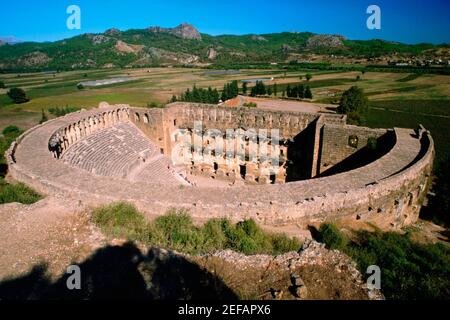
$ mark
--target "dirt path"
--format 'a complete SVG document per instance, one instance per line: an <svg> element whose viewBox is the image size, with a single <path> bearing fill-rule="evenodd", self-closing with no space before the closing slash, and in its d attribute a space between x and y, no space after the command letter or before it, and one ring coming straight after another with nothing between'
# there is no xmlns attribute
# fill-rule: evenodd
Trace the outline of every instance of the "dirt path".
<svg viewBox="0 0 450 320"><path fill-rule="evenodd" d="M48 197L30 206L15 203L11 204L0 205L0 279L11 277L27 272L34 266L40 264L47 264L49 273L56 274L64 271L65 267L74 261L81 260L89 255L97 248L103 245L103 236L88 222L89 218L84 207L80 204L71 202L65 199L58 199L54 197Z"/></svg>

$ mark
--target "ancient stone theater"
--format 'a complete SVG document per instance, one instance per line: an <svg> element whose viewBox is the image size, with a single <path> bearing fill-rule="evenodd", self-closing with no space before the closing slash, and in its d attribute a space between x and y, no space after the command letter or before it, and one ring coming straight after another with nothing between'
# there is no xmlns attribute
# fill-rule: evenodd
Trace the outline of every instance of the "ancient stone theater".
<svg viewBox="0 0 450 320"><path fill-rule="evenodd" d="M295 225L304 227L325 221L371 223L385 229L395 229L415 221L428 190L434 155L433 139L422 126L414 130L401 128L374 129L346 124L346 116L332 113L283 112L247 107L233 108L214 105L175 102L163 108L139 108L126 105L113 105L103 102L96 109L80 111L48 121L25 132L7 151L10 178L24 183L47 195L57 195L76 200L93 206L118 201L132 202L150 218L164 213L171 208L187 210L198 222L215 217L227 217L235 221L251 217L262 225L277 226Z"/></svg>

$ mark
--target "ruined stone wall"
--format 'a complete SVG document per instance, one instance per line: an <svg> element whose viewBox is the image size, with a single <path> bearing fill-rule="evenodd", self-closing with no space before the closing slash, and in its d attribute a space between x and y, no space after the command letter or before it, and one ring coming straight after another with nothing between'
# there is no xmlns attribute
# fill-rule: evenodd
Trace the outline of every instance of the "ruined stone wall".
<svg viewBox="0 0 450 320"><path fill-rule="evenodd" d="M178 145L172 151L172 160L185 167L188 173L233 182L244 179L246 183L252 184L281 183L285 182L285 168L287 147L279 144L279 137L268 136L266 131L248 130L240 129L226 133L213 131L209 129L204 131L185 129L180 129L175 135L175 141Z"/></svg>
<svg viewBox="0 0 450 320"><path fill-rule="evenodd" d="M239 220L250 217L263 224L274 225L290 225L294 224L305 228L311 224L319 224L326 221L348 223L355 226L359 223L372 223L383 229L396 229L414 222L418 219L420 208L426 196L430 186L434 152L433 142L428 132L423 132L416 138L419 143L419 148L416 153L410 153L408 157L412 160L404 171L402 159L411 147L407 143L412 142L407 131L398 131L400 145L396 145L390 152L381 158L367 165L354 170L331 176L281 185L272 185L268 188L242 191L242 201L233 201L223 193L222 205L205 203L205 199L196 203L190 208L197 219L205 215L212 216L226 216L235 220Z"/></svg>
<svg viewBox="0 0 450 320"><path fill-rule="evenodd" d="M128 110L128 106L124 105L117 105L116 107L109 110L98 109L96 113L88 113L80 112L80 116L77 120L65 125L54 132L49 141L48 147L55 158L59 158L67 151L69 147L76 143L85 137L99 130L115 125L120 122L128 121L129 117Z"/></svg>
<svg viewBox="0 0 450 320"><path fill-rule="evenodd" d="M163 109L159 108L130 108L130 121L136 125L153 143L157 144L163 151L166 147L166 133L164 129L163 113Z"/></svg>
<svg viewBox="0 0 450 320"><path fill-rule="evenodd" d="M150 216L163 214L171 207L186 209L195 219L204 220L215 217L227 217L236 221L252 217L261 224L276 225L305 225L327 221L371 222L382 228L397 228L416 220L429 186L434 154L433 141L429 133L422 128L417 131L396 128L389 132L394 135L395 144L385 154L373 161L357 168L330 176L281 184L269 184L250 186L238 186L218 189L210 187L203 188L188 186L183 187L152 183L152 180L136 182L99 176L67 165L55 156L55 150L48 149L52 141L59 141L62 146L66 143L80 143L83 130L78 131L74 124L84 123L85 134L99 126L115 122L106 120L117 110L122 110L121 115L133 119L131 110L122 106L112 106L108 108L78 112L54 119L28 130L11 147L6 153L9 169L8 177L32 185L39 192L51 194L57 193L94 205L119 201L129 201L134 203L144 212ZM88 119L99 119L94 128ZM166 118L162 113L163 121L174 121L170 117ZM160 111L156 110L153 117L157 117ZM150 132L158 132L159 124L155 130ZM106 136L104 143L109 143Z"/></svg>
<svg viewBox="0 0 450 320"><path fill-rule="evenodd" d="M263 175L259 173L262 167L259 162L251 163L237 159L232 163L212 158L208 161L195 161L189 170L193 174L198 174L210 177L217 177L232 181L241 177L249 183L255 182L262 183L293 181L308 179L327 172L336 165L341 163L346 159L355 165L350 168L355 168L377 158L389 150L387 145L391 146L395 143L390 135L380 139L387 131L383 129L373 129L362 127L346 125L346 117L341 115L292 112L278 112L248 108L231 108L205 104L175 102L162 109L130 108L130 115L129 119L170 157L177 142L174 133L180 128L185 129L191 132L193 141L194 122L201 122L200 140L208 130L212 129L221 131L224 139L227 129L255 129L257 134L261 130L267 130L267 135L271 135L271 129L278 129L281 142L281 150L274 151L282 156L281 170L275 170L268 169ZM350 161L351 156L363 158L368 156L359 156L358 152L366 146L369 137L379 139L379 144L383 144L383 151L373 155L361 162ZM345 171L347 165L343 163L342 168L336 167L333 173ZM355 146L349 143L351 136L357 140ZM203 147L208 147L208 143L203 142ZM236 140L235 145L241 143ZM240 175L241 170L246 171ZM240 169L243 164L245 169Z"/></svg>
<svg viewBox="0 0 450 320"><path fill-rule="evenodd" d="M364 148L366 148L369 138L375 138L377 141L377 147L386 149L387 144L392 147L396 142L391 139L381 139L379 138L387 134L387 130L383 129L374 129L350 125L338 125L325 123L321 128L320 137L319 141L320 145L319 165L318 172L319 174L331 168Z"/></svg>
<svg viewBox="0 0 450 320"><path fill-rule="evenodd" d="M346 117L341 115L292 112L280 112L254 109L250 108L231 108L214 105L176 102L168 105L163 109L152 109L132 108L130 120L134 123L154 142L160 145L166 155L170 155L176 143L173 133L179 128L193 131L196 122L201 122L201 134L211 129L222 131L224 137L227 130L243 129L245 130L254 129L258 135L262 129L268 131L263 133L271 137L272 129L276 129L280 139L288 142L280 147L284 161L291 155L291 166L287 168L288 174L287 181L312 178L316 175L320 153L320 128L325 123L333 125L345 125ZM242 161L237 161L230 167L222 164L220 160L215 163L194 165L191 171L197 173L212 177L217 173L228 180L234 181L235 177L239 177L239 167ZM245 180L249 182L260 182L267 183L270 179L284 182L286 178L286 169L283 165L280 171L269 170L261 176L258 172L260 168L260 164L246 163L243 175L248 175ZM291 150L286 150L289 143ZM276 176L270 178L272 172ZM278 149L275 153L281 153Z"/></svg>
<svg viewBox="0 0 450 320"><path fill-rule="evenodd" d="M370 222L383 229L395 229L417 221L421 207L431 185L431 178L435 153L433 141L428 131L420 129L417 138L420 142L420 149L417 156L407 169L398 171L392 175L367 185L363 188L352 190L343 194L326 195L323 199L325 205L323 211L313 218L320 222L330 220L345 222ZM356 174L366 172L367 174L375 170L389 170L389 168L399 167L398 163L401 156L401 149L406 150L408 146L403 145L390 152L380 159L361 168L351 171ZM399 143L406 142L404 136ZM345 177L349 173L338 174ZM331 216L328 212L334 212ZM327 179L333 176L322 178Z"/></svg>
<svg viewBox="0 0 450 320"><path fill-rule="evenodd" d="M309 124L317 119L320 115L313 113L291 112L283 112L245 108L236 108L222 107L214 105L183 103L179 103L168 104L164 112L172 117L175 121L178 128L194 128L194 121L202 121L203 125L205 129L212 128L221 130L242 128L247 129L279 129L281 137L288 139L296 136L300 132L307 128ZM346 117L341 115L327 114L323 114L324 121L328 123L339 124L345 124Z"/></svg>

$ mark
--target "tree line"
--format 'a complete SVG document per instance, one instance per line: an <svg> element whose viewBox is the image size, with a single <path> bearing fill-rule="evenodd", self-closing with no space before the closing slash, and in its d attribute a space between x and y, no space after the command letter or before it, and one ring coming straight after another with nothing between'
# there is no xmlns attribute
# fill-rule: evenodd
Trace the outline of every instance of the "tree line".
<svg viewBox="0 0 450 320"><path fill-rule="evenodd" d="M197 88L195 84L192 89L188 89L178 97L173 95L170 102L182 101L187 102L191 102L206 103L217 104L220 100L225 101L236 97L239 93L238 80L234 80L229 83L225 84L221 93L215 88L208 87L207 89L201 88Z"/></svg>
<svg viewBox="0 0 450 320"><path fill-rule="evenodd" d="M310 86L305 86L302 84L297 85L292 87L288 84L286 88L286 93L287 97L295 98L299 98L303 99L304 98L308 99L312 99L312 93L309 87Z"/></svg>
<svg viewBox="0 0 450 320"><path fill-rule="evenodd" d="M246 95L248 94L253 97L266 95L273 96L271 95L278 96L279 89L277 84L271 85L266 85L261 81L256 81L255 86L248 88L248 83L244 81L240 89L237 80L234 80L225 84L221 93L217 89L209 87L207 89L203 88L198 88L195 84L192 89L188 89L179 96L173 95L169 102L174 102L179 101L188 102L209 103L214 104L234 98L240 94ZM282 94L283 97L312 99L313 95L309 86L301 84L292 87L288 84Z"/></svg>
<svg viewBox="0 0 450 320"><path fill-rule="evenodd" d="M213 89L209 86L207 89L201 88L197 88L195 84L192 89L188 89L178 97L173 95L170 102L182 101L187 102L192 102L205 103L218 104L220 97L220 95L217 89Z"/></svg>

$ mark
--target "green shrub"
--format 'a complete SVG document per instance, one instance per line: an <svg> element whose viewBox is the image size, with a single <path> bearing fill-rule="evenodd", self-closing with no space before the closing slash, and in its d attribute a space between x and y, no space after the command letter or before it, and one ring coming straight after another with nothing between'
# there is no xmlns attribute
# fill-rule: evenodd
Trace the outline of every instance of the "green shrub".
<svg viewBox="0 0 450 320"><path fill-rule="evenodd" d="M236 230L239 242L238 243L238 249L243 252L247 254L253 254L265 252L273 252L273 248L272 237L267 235L256 223L253 219L249 219L243 221L236 224Z"/></svg>
<svg viewBox="0 0 450 320"><path fill-rule="evenodd" d="M93 215L93 221L106 233L118 237L126 237L135 240L137 240L145 227L145 222L144 218L136 209L133 205L123 202L119 202L94 210Z"/></svg>
<svg viewBox="0 0 450 320"><path fill-rule="evenodd" d="M278 255L276 254L280 254L291 251L298 251L300 248L299 241L295 238L290 238L287 236L283 234L274 234L272 236L273 254Z"/></svg>
<svg viewBox="0 0 450 320"><path fill-rule="evenodd" d="M356 261L363 275L369 265L377 265L381 268L382 276L382 291L388 299L450 299L450 248L441 244L421 244L411 241L408 235L401 235L393 232L377 233L359 232L357 241L351 243L345 251Z"/></svg>
<svg viewBox="0 0 450 320"><path fill-rule="evenodd" d="M2 132L3 136L0 136L0 165L2 165L6 164L6 158L5 160L4 154L11 144L23 131L16 126L12 125L5 127ZM6 166L2 166L1 168L0 175L1 176L6 174Z"/></svg>
<svg viewBox="0 0 450 320"><path fill-rule="evenodd" d="M227 241L227 238L225 234L223 229L223 225L227 223L227 219L211 219L206 222L203 226L202 230L203 234L204 242L203 244L205 251L212 251L217 249L215 248L224 248Z"/></svg>
<svg viewBox="0 0 450 320"><path fill-rule="evenodd" d="M168 213L155 219L154 223L156 227L164 230L168 232L168 233L179 232L184 229L192 228L193 226L192 218L184 211L178 212L172 208Z"/></svg>
<svg viewBox="0 0 450 320"><path fill-rule="evenodd" d="M319 229L319 235L318 240L326 244L327 248L332 249L343 249L347 243L347 239L334 224L330 223L322 223Z"/></svg>
<svg viewBox="0 0 450 320"><path fill-rule="evenodd" d="M329 247L339 249L355 260L361 273L366 276L367 266L376 265L381 268L381 290L387 299L450 299L450 248L441 244L420 244L412 241L408 234L404 235L392 232L378 232L372 233L365 231L356 232L354 241L347 241L345 236L332 224L326 223L320 226L318 239Z"/></svg>
<svg viewBox="0 0 450 320"><path fill-rule="evenodd" d="M135 241L139 241L147 245L153 245L172 249L191 254L211 252L218 250L229 249L249 254L263 253L272 254L277 254L289 251L297 251L300 247L299 241L295 238L291 239L284 235L270 234L266 233L252 220L246 220L236 224L231 223L228 219L210 219L201 227L195 226L190 215L185 211L178 211L173 209L148 224L143 217L132 205L124 203L118 203L102 208L96 209L93 214L93 220L106 234L123 237Z"/></svg>
<svg viewBox="0 0 450 320"><path fill-rule="evenodd" d="M153 242L161 246L166 246L173 249L180 250L191 253L201 249L203 241L203 235L194 225L191 217L184 211L177 212L176 210L170 210L168 214L156 218L151 226L151 230L156 230L159 240L157 243L155 238L150 237L150 240L154 240Z"/></svg>
<svg viewBox="0 0 450 320"><path fill-rule="evenodd" d="M18 127L14 125L10 125L10 126L5 127L2 132L3 135L7 136L11 136L18 137L22 132L22 130L18 128Z"/></svg>
<svg viewBox="0 0 450 320"><path fill-rule="evenodd" d="M237 227L245 232L245 234L251 237L255 238L261 235L262 231L257 225L255 221L251 219L247 220L245 220L237 224Z"/></svg>
<svg viewBox="0 0 450 320"><path fill-rule="evenodd" d="M18 104L28 102L29 100L26 96L26 94L24 90L20 88L11 88L7 93L8 97L15 103Z"/></svg>
<svg viewBox="0 0 450 320"><path fill-rule="evenodd" d="M0 204L16 202L26 204L31 204L36 202L43 198L37 193L33 190L22 183L13 184L9 184L0 177Z"/></svg>

